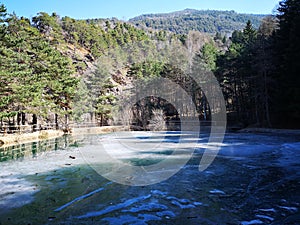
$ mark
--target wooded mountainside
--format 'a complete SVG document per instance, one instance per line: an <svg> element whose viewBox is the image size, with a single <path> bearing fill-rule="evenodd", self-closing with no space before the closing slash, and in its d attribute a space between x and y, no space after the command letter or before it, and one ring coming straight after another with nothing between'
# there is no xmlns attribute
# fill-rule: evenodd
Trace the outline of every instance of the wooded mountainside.
<svg viewBox="0 0 300 225"><path fill-rule="evenodd" d="M240 30L244 28L246 22L250 20L256 30L260 25L262 19L268 15L242 14L231 11L203 10L185 9L186 10L171 13L159 14L150 14L142 15L128 20L139 27L144 27L163 30L174 32L178 34L188 34L189 31L192 30L214 34L218 32L224 34L230 35L234 30Z"/></svg>
<svg viewBox="0 0 300 225"><path fill-rule="evenodd" d="M166 102L153 98L143 99L127 110L119 107L128 99L126 90L133 88L136 82L146 85L149 80L160 78L166 78L180 85L191 96L200 119L209 121L212 113L203 91L192 84L187 75L193 71L203 71L213 72L219 82L224 95L229 124L241 127L254 126L265 127L300 128L300 84L299 80L300 68L300 2L296 0L282 0L277 15L264 17L259 25L260 16L246 22L241 30L234 31L229 39L225 34L233 28L220 27L215 30L217 26L198 24L202 27L207 27L206 31L214 35L191 30L179 21L173 20L184 30L155 30L135 26L137 19L131 20L134 24L113 19L76 20L69 17L61 17L55 13L50 15L41 12L31 19L8 14L4 4L0 8L0 112L1 125L44 124L55 124L56 128L67 127L70 120L78 122L96 121L100 125L116 123L122 120L130 120L132 124L148 129L149 122L155 116L169 120L184 113L185 103L176 111ZM228 19L232 21L231 15L236 13L229 11L228 17L218 15L220 22ZM186 12L200 14L205 11L184 10ZM179 16L188 18L188 14L179 13ZM149 18L144 15L138 19ZM197 21L192 15L191 21ZM205 72L198 75L205 76ZM238 22L246 18L242 17Z"/></svg>

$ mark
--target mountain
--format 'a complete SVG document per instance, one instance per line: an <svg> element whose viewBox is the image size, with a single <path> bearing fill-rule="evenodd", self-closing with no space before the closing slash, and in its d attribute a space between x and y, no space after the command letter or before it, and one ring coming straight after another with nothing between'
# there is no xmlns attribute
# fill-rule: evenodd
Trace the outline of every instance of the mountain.
<svg viewBox="0 0 300 225"><path fill-rule="evenodd" d="M258 28L262 19L268 15L248 14L241 14L234 11L201 10L189 9L184 10L175 12L159 14L147 14L135 17L128 21L139 27L145 27L149 28L162 30L166 30L180 34L187 34L190 30L194 30L214 34L217 32L225 34L231 34L235 30L240 30L244 28L248 20L250 20L255 28Z"/></svg>

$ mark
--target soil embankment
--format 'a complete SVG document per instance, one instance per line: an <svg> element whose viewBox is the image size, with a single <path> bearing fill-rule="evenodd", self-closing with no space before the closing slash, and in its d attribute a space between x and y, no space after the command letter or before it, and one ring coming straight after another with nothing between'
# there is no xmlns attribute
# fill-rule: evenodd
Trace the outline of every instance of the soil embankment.
<svg viewBox="0 0 300 225"><path fill-rule="evenodd" d="M128 127L122 126L104 126L102 127L93 127L77 128L73 128L71 134L75 136L77 135L88 134L99 134L115 132L120 131L128 131L129 129Z"/></svg>
<svg viewBox="0 0 300 225"><path fill-rule="evenodd" d="M12 134L8 134L1 136L0 137L0 146L6 146L13 145L17 144L30 142L48 139L59 137L63 135L64 133L63 131L59 130L42 130L44 131L39 131L31 133L27 133L17 134L18 133Z"/></svg>
<svg viewBox="0 0 300 225"><path fill-rule="evenodd" d="M17 134L19 133L12 134L8 134L1 136L0 137L0 147L4 147L13 145L43 140L48 139L56 138L61 136L65 134L63 131L59 130L42 130L44 131L39 131L31 133L25 133ZM98 134L114 132L118 131L122 131L129 130L125 128L127 127L121 126L107 126L103 127L93 127L77 128L73 128L71 134L72 135L77 136L75 135L88 134Z"/></svg>

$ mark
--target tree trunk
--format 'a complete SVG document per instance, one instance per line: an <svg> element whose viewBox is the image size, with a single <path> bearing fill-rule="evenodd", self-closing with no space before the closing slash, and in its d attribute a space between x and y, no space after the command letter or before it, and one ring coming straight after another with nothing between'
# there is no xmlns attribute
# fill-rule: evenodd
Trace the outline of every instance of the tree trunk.
<svg viewBox="0 0 300 225"><path fill-rule="evenodd" d="M101 112L100 117L100 126L103 126L103 114Z"/></svg>
<svg viewBox="0 0 300 225"><path fill-rule="evenodd" d="M58 120L58 116L55 112L55 127L57 131L59 128Z"/></svg>
<svg viewBox="0 0 300 225"><path fill-rule="evenodd" d="M21 124L24 125L25 125L26 121L26 114L23 112L21 112Z"/></svg>
<svg viewBox="0 0 300 225"><path fill-rule="evenodd" d="M18 112L17 115L17 124L18 126L22 124L21 123L22 117L20 112Z"/></svg>
<svg viewBox="0 0 300 225"><path fill-rule="evenodd" d="M31 115L33 116L32 119L32 123L33 127L32 128L33 132L37 130L37 115L35 114Z"/></svg>
<svg viewBox="0 0 300 225"><path fill-rule="evenodd" d="M264 86L265 92L264 96L265 100L265 106L266 122L268 127L272 127L270 118L269 105L269 98L268 94L267 81L267 76L265 71L264 76Z"/></svg>
<svg viewBox="0 0 300 225"><path fill-rule="evenodd" d="M68 131L69 129L69 125L68 116L69 115L65 114L65 130Z"/></svg>

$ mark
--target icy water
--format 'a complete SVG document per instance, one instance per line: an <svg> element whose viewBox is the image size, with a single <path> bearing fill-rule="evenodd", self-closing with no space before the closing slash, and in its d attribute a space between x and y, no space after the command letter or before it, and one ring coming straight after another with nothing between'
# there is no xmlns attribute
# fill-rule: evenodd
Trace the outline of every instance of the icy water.
<svg viewBox="0 0 300 225"><path fill-rule="evenodd" d="M207 146L208 135L201 134L196 143L196 149L192 155L190 150L194 145L189 144L196 141L188 135L183 136L175 132L150 134L146 132L138 132L130 135L123 133L122 139L126 140L124 148L115 145L116 136L112 134L104 135L91 135L76 137L66 136L62 138L36 143L31 143L0 149L0 224L146 224L240 224L244 225L259 224L300 224L300 135L275 134L227 133L219 153L211 165L204 172L199 172L199 163ZM120 184L100 176L88 163L99 141L108 143L105 148L111 148L113 155L129 165L142 167L156 164L163 161L167 157L171 157L171 161L177 157L187 158L188 162L173 176L161 182L142 186L131 186L133 179L128 172L119 167L117 171L124 180L128 181L128 185ZM101 167L102 171L112 169L110 162L106 162L104 157ZM145 147L155 141L163 144L150 150ZM173 147L179 149L179 155L172 155ZM135 146L135 151L128 151L128 146ZM150 179L149 177L142 177L140 181ZM179 137L183 140L178 148Z"/></svg>

